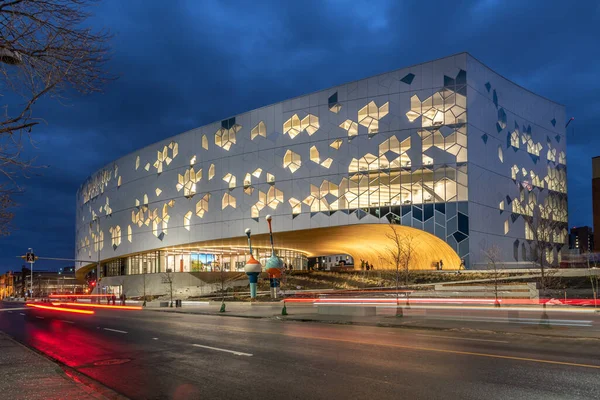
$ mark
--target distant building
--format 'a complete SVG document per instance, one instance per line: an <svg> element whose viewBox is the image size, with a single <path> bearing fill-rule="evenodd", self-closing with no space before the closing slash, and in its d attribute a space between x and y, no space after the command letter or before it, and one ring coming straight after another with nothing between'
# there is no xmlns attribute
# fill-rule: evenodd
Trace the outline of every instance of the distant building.
<svg viewBox="0 0 600 400"><path fill-rule="evenodd" d="M33 293L34 297L43 297L52 294L61 294L84 293L87 286L77 281L75 277L74 267L70 267L60 268L58 272L45 270L39 270L34 267L33 272ZM14 290L15 296L24 297L29 294L31 287L31 270L23 266L20 274L14 274Z"/></svg>
<svg viewBox="0 0 600 400"><path fill-rule="evenodd" d="M597 156L592 159L592 191L593 213L593 222L594 232L600 232L600 156ZM595 244L594 251L600 252L600 240Z"/></svg>
<svg viewBox="0 0 600 400"><path fill-rule="evenodd" d="M0 299L5 299L3 298L14 296L15 291L14 288L14 276L12 272L8 270L8 272L0 276Z"/></svg>
<svg viewBox="0 0 600 400"><path fill-rule="evenodd" d="M569 248L572 249L579 250L579 253L587 253L594 248L594 235L591 227L586 226L582 227L573 227L570 232L569 239Z"/></svg>

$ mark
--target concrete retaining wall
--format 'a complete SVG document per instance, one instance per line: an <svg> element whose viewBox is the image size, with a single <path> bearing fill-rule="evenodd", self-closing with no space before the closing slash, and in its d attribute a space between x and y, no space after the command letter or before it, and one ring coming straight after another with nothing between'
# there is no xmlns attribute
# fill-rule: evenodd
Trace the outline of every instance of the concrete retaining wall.
<svg viewBox="0 0 600 400"><path fill-rule="evenodd" d="M99 284L100 288L110 286L122 286L123 293L128 297L136 297L143 296L144 292L144 281L145 279L146 293L147 296L165 296L169 295L169 278L167 274L163 273L152 274L120 276L102 278ZM220 273L192 273L180 272L170 274L173 284L173 295L174 299L178 299L187 298L193 296L201 296L213 293L221 289L221 277ZM248 285L248 281L243 273L224 273L224 285L225 289L235 287L244 287Z"/></svg>

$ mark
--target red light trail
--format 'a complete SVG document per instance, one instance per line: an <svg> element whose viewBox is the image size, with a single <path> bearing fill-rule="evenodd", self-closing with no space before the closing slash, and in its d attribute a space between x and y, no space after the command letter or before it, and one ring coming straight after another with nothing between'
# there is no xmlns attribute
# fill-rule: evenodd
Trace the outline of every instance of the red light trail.
<svg viewBox="0 0 600 400"><path fill-rule="evenodd" d="M135 310L141 310L144 309L140 306L129 306L111 305L107 305L88 303L71 303L53 302L52 304L56 306L62 306L85 307L93 308L112 309Z"/></svg>
<svg viewBox="0 0 600 400"><path fill-rule="evenodd" d="M30 307L47 310L56 311L75 313L90 315L94 314L96 313L92 310L83 310L67 308L51 306L42 305L38 304L27 303L26 305Z"/></svg>

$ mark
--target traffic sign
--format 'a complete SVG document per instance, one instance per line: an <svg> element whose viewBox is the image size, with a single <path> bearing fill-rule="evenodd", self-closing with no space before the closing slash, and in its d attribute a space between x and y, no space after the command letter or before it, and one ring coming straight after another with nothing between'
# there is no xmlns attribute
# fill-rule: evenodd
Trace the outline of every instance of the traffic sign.
<svg viewBox="0 0 600 400"><path fill-rule="evenodd" d="M35 253L29 252L26 255L26 262L30 263L34 263L36 258L34 254Z"/></svg>

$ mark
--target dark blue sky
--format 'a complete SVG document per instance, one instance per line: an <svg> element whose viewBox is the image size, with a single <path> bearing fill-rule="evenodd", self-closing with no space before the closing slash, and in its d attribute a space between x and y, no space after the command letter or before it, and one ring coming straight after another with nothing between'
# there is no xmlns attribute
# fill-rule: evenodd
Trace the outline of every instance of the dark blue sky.
<svg viewBox="0 0 600 400"><path fill-rule="evenodd" d="M28 149L28 154L37 157L37 164L50 165L21 182L27 193L19 197L12 236L0 238L0 271L20 268L20 261L14 257L32 246L40 256L73 258L74 252L75 197L77 188L92 172L121 156L166 137L255 108L356 79L466 51L502 75L532 91L567 106L567 115L576 117L568 132L569 225L591 225L591 156L600 155L600 135L596 126L600 113L600 3L596 1L519 1L515 0L445 1L306 0L300 1L199 1L105 0L93 9L92 27L108 27L115 35L109 70L120 77L105 88L105 93L82 97L73 96L62 104L47 98L36 106L35 113L47 122L32 132L37 145ZM38 262L37 268L55 267L70 263Z"/></svg>

